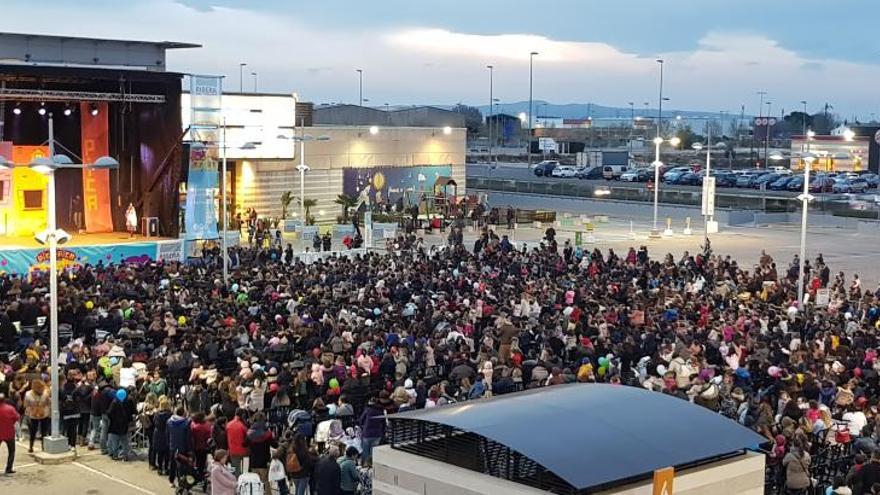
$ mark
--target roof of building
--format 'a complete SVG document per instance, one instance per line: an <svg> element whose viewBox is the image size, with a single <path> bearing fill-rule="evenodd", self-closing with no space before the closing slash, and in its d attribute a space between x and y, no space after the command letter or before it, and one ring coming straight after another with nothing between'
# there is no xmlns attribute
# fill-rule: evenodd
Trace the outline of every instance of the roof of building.
<svg viewBox="0 0 880 495"><path fill-rule="evenodd" d="M350 104L342 104L338 105L322 105L314 108L314 124L319 125L376 125L400 127L439 127L448 126L458 128L464 127L464 118L462 114L432 106L416 106L385 111L384 109Z"/></svg>
<svg viewBox="0 0 880 495"><path fill-rule="evenodd" d="M671 466L682 467L707 462L754 447L767 439L737 423L707 409L673 397L634 387L599 384L571 384L538 389L482 400L401 413L389 417L394 421L417 421L443 425L475 434L503 445L536 462L577 490L618 483L647 475L658 469Z"/></svg>

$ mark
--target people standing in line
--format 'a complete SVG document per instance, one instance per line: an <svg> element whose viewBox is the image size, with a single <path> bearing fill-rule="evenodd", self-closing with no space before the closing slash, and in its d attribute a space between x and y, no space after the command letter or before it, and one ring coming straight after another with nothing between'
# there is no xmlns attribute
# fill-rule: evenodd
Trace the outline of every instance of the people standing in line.
<svg viewBox="0 0 880 495"><path fill-rule="evenodd" d="M192 415L191 424L191 431L194 457L195 455L195 467L205 481L207 477L207 459L209 451L209 440L211 439L213 428L212 422L208 421L204 412L199 411Z"/></svg>
<svg viewBox="0 0 880 495"><path fill-rule="evenodd" d="M238 408L235 413L235 417L228 423L226 428L227 440L229 448L230 462L236 475L239 476L244 473L244 461L249 455L249 450L246 442L246 438L248 427L245 419L247 415L246 409L242 408Z"/></svg>
<svg viewBox="0 0 880 495"><path fill-rule="evenodd" d="M339 456L339 450L336 445L332 445L327 449L327 453L319 458L315 465L314 471L314 475L316 491L318 495L341 495L341 469L337 459Z"/></svg>
<svg viewBox="0 0 880 495"><path fill-rule="evenodd" d="M111 404L107 413L109 419L108 434L108 452L111 457L117 460L127 460L131 457L131 452L129 430L133 417L136 412L136 407L129 398L126 389L117 389L115 399Z"/></svg>
<svg viewBox="0 0 880 495"><path fill-rule="evenodd" d="M294 490L294 495L305 495L307 489L310 485L310 481L313 474L315 461L308 447L308 439L303 435L299 433L295 433L293 437L282 449L283 460L287 473L293 482Z"/></svg>
<svg viewBox="0 0 880 495"><path fill-rule="evenodd" d="M41 440L49 433L50 411L50 407L51 401L48 389L45 383L41 379L36 379L31 382L30 390L25 393L24 399L25 413L28 419L29 441L29 453L33 453L33 448L38 431L40 436Z"/></svg>
<svg viewBox="0 0 880 495"><path fill-rule="evenodd" d="M7 402L5 393L0 393L0 443L5 443L8 455L4 473L7 474L14 474L13 465L15 457L15 446L16 436L15 425L21 418L16 408Z"/></svg>
<svg viewBox="0 0 880 495"><path fill-rule="evenodd" d="M173 416L168 420L167 425L169 444L170 466L168 474L169 483L173 487L178 474L179 468L177 458L178 455L189 457L192 453L192 437L190 425L190 421L184 416L184 407L178 406Z"/></svg>
<svg viewBox="0 0 880 495"><path fill-rule="evenodd" d="M208 468L210 474L211 488L211 495L235 495L236 489L237 478L227 465L229 461L229 455L227 451L223 449L217 449Z"/></svg>
<svg viewBox="0 0 880 495"><path fill-rule="evenodd" d="M169 471L170 467L170 452L168 430L167 428L169 419L172 417L170 400L164 395L159 398L157 410L154 416L154 427L151 445L151 449L154 454L153 464L160 476L166 475Z"/></svg>

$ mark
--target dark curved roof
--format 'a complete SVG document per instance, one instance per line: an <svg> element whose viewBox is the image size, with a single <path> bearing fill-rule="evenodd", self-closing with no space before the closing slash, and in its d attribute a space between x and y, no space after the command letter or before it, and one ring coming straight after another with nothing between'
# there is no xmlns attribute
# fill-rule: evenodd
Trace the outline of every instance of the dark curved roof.
<svg viewBox="0 0 880 495"><path fill-rule="evenodd" d="M687 465L706 461L755 447L766 439L741 425L707 409L677 398L635 387L600 384L568 384L428 409L404 412L391 416L391 420L412 420L440 424L476 434L504 445L533 460L578 490L594 487L645 475L663 467Z"/></svg>

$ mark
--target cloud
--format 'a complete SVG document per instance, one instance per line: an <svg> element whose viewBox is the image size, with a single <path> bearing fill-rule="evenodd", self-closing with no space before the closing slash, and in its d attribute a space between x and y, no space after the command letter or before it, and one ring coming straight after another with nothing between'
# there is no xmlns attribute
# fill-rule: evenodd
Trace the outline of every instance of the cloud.
<svg viewBox="0 0 880 495"><path fill-rule="evenodd" d="M429 26L395 26L385 18L380 26L373 21L319 26L295 12L261 12L244 7L206 7L206 1L186 4L173 0L146 0L113 4L114 8L90 9L68 1L36 13L37 8L19 1L4 7L0 31L47 33L67 35L131 39L188 41L204 44L201 49L171 50L168 69L182 72L226 74L228 87L238 88L238 63L246 62L248 72L258 72L261 91L296 92L316 102L339 101L355 102L357 98L357 68L364 69L364 96L372 101L402 104L465 102L475 104L488 100L488 64L495 65L494 96L506 102L528 99L529 52L535 51L534 98L553 102L572 101L624 106L629 101L656 101L659 70L654 58L665 58L665 91L675 109L732 110L745 103L748 111L756 111L758 90L768 90L776 108L793 107L804 98L816 109L827 100L846 113L879 103L868 81L880 79L880 66L799 54L762 33L717 31L704 34L693 48L663 53L635 53L601 41L566 40L520 32L496 33L462 32Z"/></svg>

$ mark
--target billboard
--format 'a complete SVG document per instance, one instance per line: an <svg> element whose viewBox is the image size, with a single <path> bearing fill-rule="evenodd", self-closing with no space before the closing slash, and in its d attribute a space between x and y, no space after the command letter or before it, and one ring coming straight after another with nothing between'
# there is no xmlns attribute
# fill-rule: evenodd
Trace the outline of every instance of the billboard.
<svg viewBox="0 0 880 495"><path fill-rule="evenodd" d="M370 200L375 203L391 203L396 202L398 198L403 197L405 202L408 201L407 195L418 197L423 192L431 193L434 183L438 177L451 176L452 170L451 164L441 166L387 167L343 168L343 193L356 198L365 187L370 186Z"/></svg>

